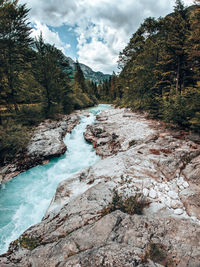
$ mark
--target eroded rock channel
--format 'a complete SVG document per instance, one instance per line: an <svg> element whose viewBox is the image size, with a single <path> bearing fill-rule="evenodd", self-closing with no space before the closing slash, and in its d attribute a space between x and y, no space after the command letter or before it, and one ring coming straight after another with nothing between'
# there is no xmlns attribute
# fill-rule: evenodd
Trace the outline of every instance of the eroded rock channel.
<svg viewBox="0 0 200 267"><path fill-rule="evenodd" d="M125 267L134 266L198 266L200 259L200 153L199 137L183 132L167 130L158 122L147 119L143 116L126 109L113 109L100 113L97 117L98 123L88 126L84 135L86 140L92 143L97 153L102 159L90 167L74 174L59 184L55 195L41 223L29 228L26 232L10 245L8 252L0 257L0 266L4 267L11 266L58 266L84 267L107 266ZM84 189L79 194L75 193L76 185ZM140 201L144 201L143 210L137 211Z"/></svg>

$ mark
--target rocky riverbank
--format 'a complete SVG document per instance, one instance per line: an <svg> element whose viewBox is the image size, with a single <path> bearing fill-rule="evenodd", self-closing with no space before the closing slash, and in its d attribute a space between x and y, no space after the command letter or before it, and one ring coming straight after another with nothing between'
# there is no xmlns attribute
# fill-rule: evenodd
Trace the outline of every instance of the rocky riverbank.
<svg viewBox="0 0 200 267"><path fill-rule="evenodd" d="M62 155L67 149L63 141L64 134L71 132L74 127L79 123L80 119L78 113L72 113L74 114L61 116L59 120L47 120L39 124L33 131L32 136L25 153L23 155L19 154L14 161L0 168L0 184L7 181L11 179L20 173L34 166L47 163L49 159Z"/></svg>
<svg viewBox="0 0 200 267"><path fill-rule="evenodd" d="M8 253L0 256L0 266L4 267L17 266L23 267L28 266L86 267L105 266L121 267L144 266L197 266L200 262L200 150L199 137L185 132L167 130L159 122L147 119L143 116L124 109L115 109L100 113L97 123L88 127L84 138L92 143L97 152L103 159L92 166L74 175L60 184L50 206L41 222L27 230L19 239L10 244ZM79 186L81 191L74 190Z"/></svg>

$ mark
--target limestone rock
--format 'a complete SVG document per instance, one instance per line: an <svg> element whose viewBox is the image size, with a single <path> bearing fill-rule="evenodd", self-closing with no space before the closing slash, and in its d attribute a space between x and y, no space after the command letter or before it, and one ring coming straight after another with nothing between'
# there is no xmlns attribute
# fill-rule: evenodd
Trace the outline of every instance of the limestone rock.
<svg viewBox="0 0 200 267"><path fill-rule="evenodd" d="M155 199L157 197L157 193L154 189L150 189L149 196L151 198Z"/></svg>
<svg viewBox="0 0 200 267"><path fill-rule="evenodd" d="M160 127L159 123L152 120L147 120L144 115L133 113L128 109L114 109L98 115L98 122L92 126L87 127L85 138L92 143L97 152L104 158L92 166L75 174L59 185L50 205L41 223L31 227L17 240L10 245L8 253L0 257L0 266L14 266L19 267L34 266L85 267L108 266L124 267L135 266L176 266L180 267L197 266L200 261L200 202L199 173L200 145L195 143L185 136L180 139L180 132L175 133ZM118 192L120 197L125 198L142 194L150 203L144 210L142 215L133 215L110 209L113 203L114 190ZM22 241L24 236L35 241L35 247L24 247ZM76 190L77 186L81 190Z"/></svg>
<svg viewBox="0 0 200 267"><path fill-rule="evenodd" d="M70 115L61 116L60 120L47 120L41 123L34 129L32 137L28 145L27 149L27 153L24 155L20 155L15 159L13 163L0 167L0 178L1 176L0 183L4 182L9 180L20 173L30 168L40 164L43 164L45 160L62 155L67 149L63 141L63 138L66 133L71 132L74 127L79 123L80 119L79 114L74 113Z"/></svg>

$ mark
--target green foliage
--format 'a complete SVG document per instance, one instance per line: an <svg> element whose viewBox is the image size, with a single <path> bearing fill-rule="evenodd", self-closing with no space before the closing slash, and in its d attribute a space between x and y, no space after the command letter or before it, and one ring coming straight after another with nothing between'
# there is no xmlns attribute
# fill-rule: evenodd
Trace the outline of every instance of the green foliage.
<svg viewBox="0 0 200 267"><path fill-rule="evenodd" d="M135 140L131 140L129 143L129 147L131 147L135 145L136 143L136 141Z"/></svg>
<svg viewBox="0 0 200 267"><path fill-rule="evenodd" d="M37 104L33 105L24 105L20 108L18 113L16 117L16 121L24 126L33 126L38 124L43 120L45 119L45 115L42 109L42 106Z"/></svg>
<svg viewBox="0 0 200 267"><path fill-rule="evenodd" d="M30 134L28 133L26 128L15 122L10 120L5 127L1 126L0 127L0 164L2 164L7 161L12 160L17 156L15 155L24 151L30 138Z"/></svg>
<svg viewBox="0 0 200 267"><path fill-rule="evenodd" d="M1 63L0 72L1 84L0 97L8 104L14 104L16 113L18 110L17 99L20 95L22 86L20 79L20 74L30 68L30 64L29 63L32 57L32 52L30 48L32 41L30 36L31 30L27 21L27 17L29 10L23 5L17 5L17 1L9 1L3 0L0 6L0 51L1 49L0 58Z"/></svg>
<svg viewBox="0 0 200 267"><path fill-rule="evenodd" d="M85 80L84 75L78 62L76 62L76 70L74 80L75 84L78 84L80 86L82 93L86 93L87 92Z"/></svg>
<svg viewBox="0 0 200 267"><path fill-rule="evenodd" d="M78 62L76 64L76 70L74 79L73 90L73 99L74 109L80 109L85 107L89 107L95 104L96 104L97 101L95 96L94 95L94 90L95 86L93 83L87 82L86 82L82 71Z"/></svg>
<svg viewBox="0 0 200 267"><path fill-rule="evenodd" d="M129 107L133 110L147 111L151 117L161 119L168 123L175 124L182 128L187 128L199 132L200 96L200 77L199 73L200 59L200 44L199 40L200 24L200 8L199 4L190 8L185 8L181 0L175 2L174 12L164 18L155 19L153 18L147 18L133 35L124 50L120 53L119 60L119 65L121 72L117 77L114 73L109 82L105 82L100 85L98 94L100 99L114 102L114 104L125 107Z"/></svg>
<svg viewBox="0 0 200 267"><path fill-rule="evenodd" d="M200 127L199 121L200 105L199 107L200 99L200 92L198 89L188 88L184 95L179 95L177 96L175 95L171 97L163 98L162 106L160 110L161 116L161 118L165 121L170 123L174 123L183 128L189 128L197 132L199 132L199 125Z"/></svg>
<svg viewBox="0 0 200 267"><path fill-rule="evenodd" d="M178 126L186 127L188 126L188 122L187 118L189 114L189 110L187 110L187 106L186 99L180 96L173 96L173 98L167 99L169 100L164 99L163 104L163 112L162 116L164 120L164 121L174 123L180 125Z"/></svg>
<svg viewBox="0 0 200 267"><path fill-rule="evenodd" d="M22 235L17 241L16 239L16 243L17 243L21 244L19 245L27 249L32 250L39 246L40 244L37 238L32 237L26 234Z"/></svg>
<svg viewBox="0 0 200 267"><path fill-rule="evenodd" d="M166 256L163 249L162 250L162 246L160 244L152 243L150 245L149 255L150 259L151 259L157 262L160 261L162 261L165 257Z"/></svg>
<svg viewBox="0 0 200 267"><path fill-rule="evenodd" d="M14 159L16 154L25 148L28 138L26 138L27 132L27 127L35 125L47 118L57 118L60 113L68 114L74 110L91 106L97 103L97 85L90 81L85 81L83 73L78 63L76 65L76 72L73 80L71 67L70 67L66 56L59 50L53 46L44 42L42 34L34 43L30 35L32 29L27 21L27 17L29 12L25 5L19 5L18 1L2 0L0 7L0 62L0 102L1 106L0 111L0 130L1 134L0 139L0 162L2 165L5 160Z"/></svg>
<svg viewBox="0 0 200 267"><path fill-rule="evenodd" d="M66 71L69 65L67 61L62 52L53 46L45 43L41 34L39 38L36 42L36 48L37 54L35 62L35 76L36 78L42 86L43 90L43 95L42 99L43 105L43 109L47 118L51 118L54 113L62 112L60 111L68 112L73 109L71 107L67 108L66 106L70 101L69 93L71 92L69 84L69 72L67 73ZM65 106L63 109L63 104ZM65 68L65 72L63 71Z"/></svg>
<svg viewBox="0 0 200 267"><path fill-rule="evenodd" d="M190 128L196 132L198 132L200 135L200 112L195 112L194 116L189 120L190 126Z"/></svg>
<svg viewBox="0 0 200 267"><path fill-rule="evenodd" d="M166 250L162 244L156 243L152 243L152 242L148 244L146 252L143 258L144 263L145 261L146 263L147 259L151 259L153 261L157 263L169 263L168 258L167 260L167 255ZM168 266L168 264L167 264L164 266ZM169 266L174 266L172 265L171 265Z"/></svg>
<svg viewBox="0 0 200 267"><path fill-rule="evenodd" d="M139 193L134 196L129 196L131 197L124 198L118 194L119 193L115 190L114 189L113 194L112 203L102 211L103 215L105 215L112 212L116 210L119 210L125 213L132 215L136 214L141 215L143 214L143 209L149 205L149 202L146 201L142 195L142 194Z"/></svg>

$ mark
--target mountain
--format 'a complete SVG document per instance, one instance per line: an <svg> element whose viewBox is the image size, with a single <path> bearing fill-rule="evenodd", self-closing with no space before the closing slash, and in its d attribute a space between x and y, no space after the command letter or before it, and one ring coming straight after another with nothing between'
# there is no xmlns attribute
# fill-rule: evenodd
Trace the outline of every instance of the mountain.
<svg viewBox="0 0 200 267"><path fill-rule="evenodd" d="M91 68L84 64L80 63L79 63L82 70L85 78L88 79L89 79L96 83L101 83L99 82L107 80L112 76L109 74L105 74L101 72L96 72L91 69ZM69 64L73 70L74 72L75 70L75 64L76 64L74 60L69 57L67 57L67 61L68 59Z"/></svg>

